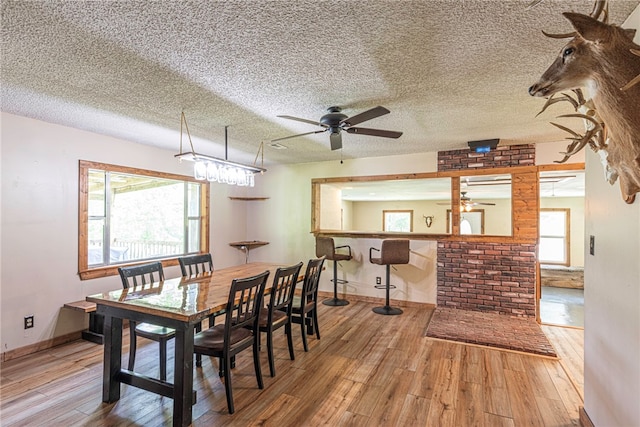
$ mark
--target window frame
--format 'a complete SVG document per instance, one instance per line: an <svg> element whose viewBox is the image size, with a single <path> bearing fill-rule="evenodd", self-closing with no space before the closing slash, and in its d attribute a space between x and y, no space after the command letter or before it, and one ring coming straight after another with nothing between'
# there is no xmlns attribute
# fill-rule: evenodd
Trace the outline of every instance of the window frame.
<svg viewBox="0 0 640 427"><path fill-rule="evenodd" d="M94 279L118 274L118 268L124 266L138 264L145 261L138 260L115 265L101 265L97 267L89 267L88 260L89 192L89 169L111 172L148 176L156 178L177 180L185 182L194 182L200 184L200 244L199 253L209 253L210 207L210 184L206 181L200 181L191 176L170 173L90 161L79 160L79 169L78 250L78 273L81 280ZM164 267L177 265L181 255L158 259Z"/></svg>
<svg viewBox="0 0 640 427"><path fill-rule="evenodd" d="M540 253L538 253L539 261L540 264L551 265L569 266L571 258L570 249L571 245L570 240L570 224L571 208L540 208L539 215L542 215L543 212L563 212L565 216L565 230L564 237L543 235L541 222L539 217L539 241L541 242L543 238L552 239L563 239L564 243L565 260L562 262L543 260Z"/></svg>
<svg viewBox="0 0 640 427"><path fill-rule="evenodd" d="M383 210L382 215L383 222L383 226L382 228L383 232L391 232L386 230L386 219L387 218L386 214L389 213L404 213L409 214L409 220L410 230L407 232L413 232L413 212L415 211L411 210L402 209L400 210ZM402 231L400 232L404 232L406 231Z"/></svg>

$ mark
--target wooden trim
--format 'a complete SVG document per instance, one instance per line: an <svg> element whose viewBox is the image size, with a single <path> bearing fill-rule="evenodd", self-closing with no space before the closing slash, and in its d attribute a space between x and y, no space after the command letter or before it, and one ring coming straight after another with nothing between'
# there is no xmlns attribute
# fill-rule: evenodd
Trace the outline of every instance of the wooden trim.
<svg viewBox="0 0 640 427"><path fill-rule="evenodd" d="M155 171L83 160L79 160L79 185L78 234L78 273L81 280L85 280L117 275L119 267L145 263L153 260L142 260L128 263L90 268L88 264L88 204L89 192L88 173L89 169L95 169L123 173L147 176L164 179L170 179L185 182L192 182L200 184L200 253L209 253L210 229L210 183L197 180L191 176ZM163 267L178 265L178 257L183 255L177 255L173 257L169 257L161 260Z"/></svg>
<svg viewBox="0 0 640 427"><path fill-rule="evenodd" d="M312 201L311 232L315 235L358 238L378 238L401 237L417 240L484 242L538 244L539 206L539 170L537 166L519 166L513 167L488 169L389 175L318 178L312 179ZM365 182L379 180L431 178L451 177L451 196L452 206L458 206L460 202L460 176L471 176L495 175L498 174L510 174L512 178L512 236L494 236L490 235L474 236L460 236L459 231L460 213L453 208L452 215L452 234L404 233L369 232L334 230L325 230L320 228L320 184L326 183L349 182Z"/></svg>
<svg viewBox="0 0 640 427"><path fill-rule="evenodd" d="M52 348L59 345L69 342L81 339L81 331L77 331L71 333L52 338L12 350L2 353L0 357L1 361L4 362L40 351Z"/></svg>
<svg viewBox="0 0 640 427"><path fill-rule="evenodd" d="M585 163L581 163L559 164L551 164L541 165L537 166L538 171L552 171L575 170L585 170Z"/></svg>
<svg viewBox="0 0 640 427"><path fill-rule="evenodd" d="M579 421L581 426L584 427L595 427L595 425L591 420L583 406L579 406Z"/></svg>

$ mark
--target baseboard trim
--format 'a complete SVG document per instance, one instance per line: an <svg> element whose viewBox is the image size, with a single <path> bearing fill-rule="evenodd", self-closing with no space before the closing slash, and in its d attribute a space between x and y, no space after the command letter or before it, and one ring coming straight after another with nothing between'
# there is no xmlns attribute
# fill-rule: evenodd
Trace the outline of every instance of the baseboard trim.
<svg viewBox="0 0 640 427"><path fill-rule="evenodd" d="M54 347L69 342L81 339L82 330L63 335L15 349L1 353L0 360L4 362Z"/></svg>
<svg viewBox="0 0 640 427"><path fill-rule="evenodd" d="M584 427L595 427L594 423L591 420L583 406L579 406L579 421L581 426Z"/></svg>
<svg viewBox="0 0 640 427"><path fill-rule="evenodd" d="M337 297L351 301L358 301L370 303L375 303L384 305L385 301L385 298L339 293ZM390 306L418 308L435 308L436 304L397 300L390 299ZM334 295L332 291L318 291L318 300L326 298L332 298Z"/></svg>

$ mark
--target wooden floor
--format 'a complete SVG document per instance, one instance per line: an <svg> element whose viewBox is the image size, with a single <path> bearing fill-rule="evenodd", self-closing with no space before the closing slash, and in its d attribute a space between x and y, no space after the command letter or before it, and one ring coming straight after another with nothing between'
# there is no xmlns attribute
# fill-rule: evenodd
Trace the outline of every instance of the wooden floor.
<svg viewBox="0 0 640 427"><path fill-rule="evenodd" d="M227 414L224 388L217 374L217 360L205 359L202 368L195 369L194 380L198 400L193 409L193 426L225 425L230 426L266 425L281 426L349 425L358 426L578 426L578 408L583 401L560 362L546 358L425 338L425 328L432 312L431 308L406 308L402 316L380 316L371 312L372 303L354 301L344 308L320 305L321 341L310 337L310 352L303 352L299 332L295 328L296 361L289 360L284 336L279 333L276 339L276 378L269 377L266 352L262 352L265 389L259 390L256 385L250 351L238 358L233 380L236 414ZM172 400L124 385L121 400L114 404L102 404L101 399L102 347L82 340L4 363L1 370L0 421L1 426L163 426L172 424ZM157 374L158 344L141 339L136 370L149 375Z"/></svg>

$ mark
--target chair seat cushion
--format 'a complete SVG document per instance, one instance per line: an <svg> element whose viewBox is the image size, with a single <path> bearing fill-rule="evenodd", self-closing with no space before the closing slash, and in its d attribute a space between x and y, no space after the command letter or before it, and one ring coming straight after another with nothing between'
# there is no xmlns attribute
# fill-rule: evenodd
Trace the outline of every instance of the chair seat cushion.
<svg viewBox="0 0 640 427"><path fill-rule="evenodd" d="M292 309L292 313L296 314L300 314L302 310L301 311L300 305L301 307L301 298L298 296L294 296L293 300ZM308 312L313 309L314 305L314 302L310 302L306 304L305 309L305 313Z"/></svg>
<svg viewBox="0 0 640 427"><path fill-rule="evenodd" d="M370 261L371 263L380 265L384 265L381 258L371 258Z"/></svg>
<svg viewBox="0 0 640 427"><path fill-rule="evenodd" d="M220 324L196 334L194 338L194 352L199 353L222 352L224 343L224 325ZM242 328L232 330L230 340L231 347L234 344L249 338L254 334L248 329Z"/></svg>
<svg viewBox="0 0 640 427"><path fill-rule="evenodd" d="M272 317L272 322L275 326L286 321L287 315L284 311L274 310ZM267 321L268 323L268 310L265 309L261 311L259 319L259 326L262 328L268 326Z"/></svg>
<svg viewBox="0 0 640 427"><path fill-rule="evenodd" d="M171 328L160 326L149 323L140 323L136 325L135 331L137 335L150 339L154 340L163 339L167 339L172 338L175 334L175 330Z"/></svg>

